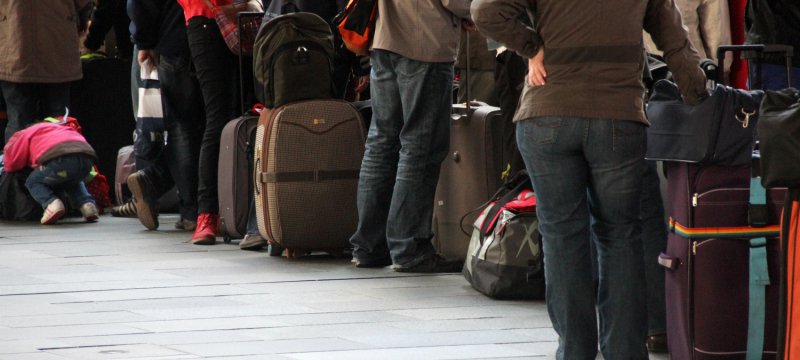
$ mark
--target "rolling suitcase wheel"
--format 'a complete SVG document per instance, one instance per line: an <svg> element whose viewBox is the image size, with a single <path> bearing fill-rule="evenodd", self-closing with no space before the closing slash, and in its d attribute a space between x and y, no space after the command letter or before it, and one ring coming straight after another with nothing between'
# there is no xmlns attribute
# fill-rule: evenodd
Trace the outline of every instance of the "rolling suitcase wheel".
<svg viewBox="0 0 800 360"><path fill-rule="evenodd" d="M268 246L268 250L269 256L276 256L278 257L282 255L284 249L280 246L279 245L269 244Z"/></svg>

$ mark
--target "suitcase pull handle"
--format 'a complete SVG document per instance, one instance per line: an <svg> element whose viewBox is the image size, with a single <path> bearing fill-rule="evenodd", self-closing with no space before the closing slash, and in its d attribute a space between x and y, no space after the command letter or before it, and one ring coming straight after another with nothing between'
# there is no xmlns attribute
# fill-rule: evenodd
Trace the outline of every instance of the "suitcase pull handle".
<svg viewBox="0 0 800 360"><path fill-rule="evenodd" d="M260 169L260 163L261 159L260 156L256 156L254 167L253 176L253 180L255 195L259 195L261 191L260 190L260 180L258 175L259 173L258 169ZM260 153L259 149L255 150L259 153Z"/></svg>
<svg viewBox="0 0 800 360"><path fill-rule="evenodd" d="M680 262L680 260L672 257L664 253L660 253L658 257L658 263L662 266L671 271L672 271L676 270Z"/></svg>

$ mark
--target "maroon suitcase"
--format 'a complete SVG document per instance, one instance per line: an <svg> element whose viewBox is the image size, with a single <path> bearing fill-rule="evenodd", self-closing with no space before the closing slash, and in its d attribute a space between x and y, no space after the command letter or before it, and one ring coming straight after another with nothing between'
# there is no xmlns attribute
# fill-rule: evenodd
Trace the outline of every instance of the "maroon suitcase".
<svg viewBox="0 0 800 360"><path fill-rule="evenodd" d="M218 162L218 191L220 222L220 230L226 243L233 239L243 238L246 233L250 202L253 201L253 154L256 126L258 122L258 115L248 114L231 121L226 124L221 134L220 151Z"/></svg>
<svg viewBox="0 0 800 360"><path fill-rule="evenodd" d="M659 262L667 268L666 275L667 322L669 349L672 359L745 359L748 337L750 237L702 235L705 230L712 232L718 228L726 229L747 227L750 189L750 166L733 167L679 163L665 163L668 182L670 230L666 252L660 255ZM766 287L766 302L763 359L775 358L778 300L779 258L779 239L772 237L767 239L767 262L771 284ZM767 233L777 229L786 189L769 189L767 193L768 227L760 228Z"/></svg>
<svg viewBox="0 0 800 360"><path fill-rule="evenodd" d="M659 263L666 267L665 286L668 344L672 359L747 359L749 319L751 238L766 237L766 273L769 277L769 282L764 291L764 320L763 339L757 336L752 339L764 340L760 357L757 349L750 355L765 359L776 358L780 247L778 236L781 211L787 189L767 189L765 214L759 214L763 223L754 228L750 226L750 201L751 167L747 165L735 167L681 163L665 163L669 201L670 230L666 252L660 255ZM784 53L789 65L791 57L791 48L781 45L738 45L720 47L717 54L720 63L724 62L726 51L748 51L754 53ZM722 72L718 71L717 80L722 81Z"/></svg>

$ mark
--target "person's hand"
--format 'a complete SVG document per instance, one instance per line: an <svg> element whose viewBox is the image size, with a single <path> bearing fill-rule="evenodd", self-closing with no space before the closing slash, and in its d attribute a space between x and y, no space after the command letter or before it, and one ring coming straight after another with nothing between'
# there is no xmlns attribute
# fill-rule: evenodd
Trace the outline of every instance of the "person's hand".
<svg viewBox="0 0 800 360"><path fill-rule="evenodd" d="M138 63L141 65L146 61L149 59L154 65L157 64L156 53L152 50L138 50L137 59Z"/></svg>
<svg viewBox="0 0 800 360"><path fill-rule="evenodd" d="M475 31L477 30L477 26L471 21L470 20L462 19L461 22L461 26L463 30L470 31Z"/></svg>
<svg viewBox="0 0 800 360"><path fill-rule="evenodd" d="M83 21L78 24L77 29L79 37L85 36L88 33L88 29L90 25L90 20L85 20L87 21Z"/></svg>
<svg viewBox="0 0 800 360"><path fill-rule="evenodd" d="M534 86L542 86L546 84L546 80L547 74L544 65L544 48L540 48L536 55L528 60L528 73L527 80L529 85Z"/></svg>
<svg viewBox="0 0 800 360"><path fill-rule="evenodd" d="M369 75L362 75L364 76L359 76L356 80L356 85L354 89L354 93L358 94L365 90L366 88L369 84Z"/></svg>

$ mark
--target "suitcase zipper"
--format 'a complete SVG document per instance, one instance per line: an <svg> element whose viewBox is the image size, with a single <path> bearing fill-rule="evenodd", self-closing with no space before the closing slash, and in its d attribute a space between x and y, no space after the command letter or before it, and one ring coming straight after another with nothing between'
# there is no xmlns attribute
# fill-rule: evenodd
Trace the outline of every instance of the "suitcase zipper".
<svg viewBox="0 0 800 360"><path fill-rule="evenodd" d="M694 192L692 196L692 206L695 207L699 206L699 202L700 198L712 194L717 193L721 191L747 191L749 194L749 189L745 188L721 188L707 191L703 193ZM708 200L703 203L712 204L736 204L740 203L731 201L723 202L722 200L714 201L708 201Z"/></svg>
<svg viewBox="0 0 800 360"><path fill-rule="evenodd" d="M695 256L696 256L697 245L697 241L693 241L692 244L692 255Z"/></svg>

